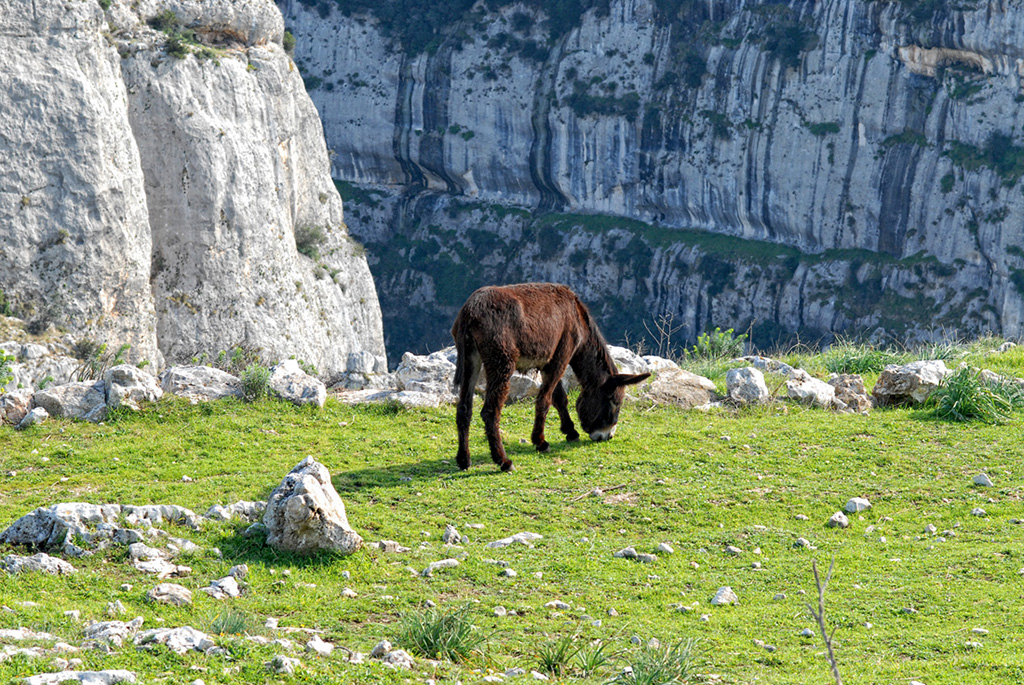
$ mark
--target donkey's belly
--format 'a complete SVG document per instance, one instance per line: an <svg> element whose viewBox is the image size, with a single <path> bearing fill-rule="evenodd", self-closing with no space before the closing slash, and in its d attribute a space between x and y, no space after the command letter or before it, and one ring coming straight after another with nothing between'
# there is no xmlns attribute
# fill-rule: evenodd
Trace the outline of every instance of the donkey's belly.
<svg viewBox="0 0 1024 685"><path fill-rule="evenodd" d="M548 364L550 360L542 358L520 357L517 361L516 366L516 370L521 371L533 369L539 369Z"/></svg>

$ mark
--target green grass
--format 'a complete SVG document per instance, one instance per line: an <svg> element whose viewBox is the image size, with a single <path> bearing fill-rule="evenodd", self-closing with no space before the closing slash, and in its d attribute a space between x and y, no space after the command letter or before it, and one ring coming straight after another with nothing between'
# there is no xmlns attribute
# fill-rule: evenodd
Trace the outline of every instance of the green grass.
<svg viewBox="0 0 1024 685"><path fill-rule="evenodd" d="M136 415L120 414L104 426L55 420L23 432L0 427L0 527L39 506L69 501L179 504L202 514L210 505L264 499L296 463L311 454L328 466L354 526L368 542L393 538L413 550L393 556L368 547L349 558L328 554L307 558L275 552L242 535L243 522L208 523L198 532L170 526L171 535L190 538L203 550L181 559L194 573L178 581L194 591L194 606L177 608L147 603L144 594L159 582L132 569L122 547L72 562L80 571L71 577L11 576L0 583L0 627L48 630L73 645L82 642L82 626L63 615L68 608L81 610L81 621L106 619L107 603L119 600L148 627L189 625L207 632L216 622L226 634L213 637L228 653L218 657L118 648L113 655L83 651L84 668L131 668L141 681L255 683L277 681L262 666L281 650L230 635L245 628L274 638L280 634L262 627L267 617L279 617L281 626L319 629L324 640L366 653L432 599L442 611L469 605L469 621L489 639L461 663L420 664L416 677L476 684L487 672L538 668L541 645L577 634L578 645L606 644L616 663L597 662L586 679L580 662L570 662L561 681L602 683L643 660L651 637L667 649L696 638L690 672L722 674L729 683L826 683L830 678L820 639L801 638L798 632L814 625L803 604L815 592L810 562L837 559L826 602L840 669L846 682L1017 683L1024 679L1024 654L1019 639L1021 545L1020 508L1024 430L1018 414L1004 425L940 421L928 410L877 410L871 416L841 415L786 404L740 411L703 413L627 404L615 439L607 443L553 441L550 454L537 454L528 443L534 410L529 403L507 406L502 425L515 472L503 475L490 463L478 418L471 429L472 469L460 473L455 466L454 409L418 410L345 406L330 400L322 411L278 402L225 401L195 406L171 399ZM371 664L349 666L341 649L325 659L304 653L294 682L400 683L410 676ZM447 522L473 537L459 566L423 578L408 571L459 553L439 541ZM221 603L197 591L241 562L250 568L244 596ZM866 496L874 505L842 531L823 524L853 496ZM47 661L19 657L0 663L3 682L48 670ZM650 553L662 541L676 549L650 565L611 556L626 545ZM533 548L486 549L483 544L524 530L544 535ZM738 606L711 607L710 599L723 584L738 592ZM1021 368L1021 352L990 357L1005 368ZM957 534L943 542L923 532L928 523ZM518 576L502 577L489 559L507 562ZM996 487L972 486L973 475L988 472ZM572 606L563 612L543 607L556 598ZM794 548L796 537L808 538L818 549ZM623 484L603 497L578 495ZM723 552L729 544L744 550L737 558ZM989 513L983 519L969 514L979 505ZM341 588L350 586L359 596L342 598ZM983 638L970 633L977 626L991 631ZM778 647L768 653L755 640Z"/></svg>

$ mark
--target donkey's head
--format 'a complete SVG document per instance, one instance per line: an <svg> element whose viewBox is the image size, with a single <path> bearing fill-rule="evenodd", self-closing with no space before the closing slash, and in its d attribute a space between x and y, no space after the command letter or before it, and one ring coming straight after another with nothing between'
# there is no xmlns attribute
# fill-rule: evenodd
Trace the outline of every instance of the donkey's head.
<svg viewBox="0 0 1024 685"><path fill-rule="evenodd" d="M611 439L615 432L619 414L624 398L626 386L636 384L648 378L651 374L645 373L636 375L626 374L613 374L602 384L591 387L583 387L576 403L576 407L581 426L591 439L598 442Z"/></svg>

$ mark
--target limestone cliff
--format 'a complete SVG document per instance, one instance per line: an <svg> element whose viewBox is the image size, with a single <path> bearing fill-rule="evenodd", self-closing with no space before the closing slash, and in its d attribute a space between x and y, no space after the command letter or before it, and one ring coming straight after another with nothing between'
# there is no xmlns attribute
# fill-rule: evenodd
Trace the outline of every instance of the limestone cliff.
<svg viewBox="0 0 1024 685"><path fill-rule="evenodd" d="M244 344L272 359L295 356L315 365L325 376L348 369L350 355L367 351L381 359L384 354L379 305L362 248L347 235L341 200L331 179L319 117L283 44L282 15L270 0L38 0L8 3L0 15L0 47L10 59L0 70L0 146L5 162L0 169L0 288L6 308L43 326L52 324L101 342L132 344L134 359L180 359Z"/></svg>
<svg viewBox="0 0 1024 685"><path fill-rule="evenodd" d="M334 177L403 197L389 216L375 210L349 223L370 242L396 232L426 240L429 225L440 244L480 228L425 209L439 192L458 202L621 218L620 226L690 229L734 237L747 248L708 252L732 276L720 285L697 264L650 263L636 284L648 318L666 313L691 322L690 337L715 324L745 328L756 322L781 331L888 333L921 337L955 330L1020 336L1024 322L1024 141L1019 133L1024 125L1024 3L1004 0L961 3L845 0L699 3L686 0L577 0L578 15L550 17L548 2L480 2L431 27L435 34L417 42L369 4L355 0L279 0L297 42L296 59L323 117ZM435 284L440 272L432 258L393 272L375 266L383 299L406 297L415 282ZM561 268L526 268L513 275L576 282L613 255L567 261L568 253L545 255ZM785 276L741 255L792 247L801 263L819 266ZM859 290L831 289L830 280L857 283L867 262L877 266L877 293L855 306L843 300ZM665 253L683 250L687 237L659 233ZM779 305L758 299L775 292ZM481 227L499 238L497 225Z"/></svg>

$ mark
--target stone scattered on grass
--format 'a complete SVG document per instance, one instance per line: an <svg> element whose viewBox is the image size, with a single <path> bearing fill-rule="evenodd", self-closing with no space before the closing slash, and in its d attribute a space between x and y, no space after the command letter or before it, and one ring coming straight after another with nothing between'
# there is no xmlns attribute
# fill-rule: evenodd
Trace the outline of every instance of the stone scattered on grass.
<svg viewBox="0 0 1024 685"><path fill-rule="evenodd" d="M815 634L813 630L809 628L804 628L800 633L800 637L810 638L814 638Z"/></svg>
<svg viewBox="0 0 1024 685"><path fill-rule="evenodd" d="M453 525L447 524L442 535L442 542L447 545L456 545L461 543L462 537L458 530Z"/></svg>
<svg viewBox="0 0 1024 685"><path fill-rule="evenodd" d="M930 523L925 526L925 533L929 535L933 535L937 533L937 527Z"/></svg>
<svg viewBox="0 0 1024 685"><path fill-rule="evenodd" d="M305 651L315 653L319 656L324 657L330 656L334 649L334 645L321 639L318 635L313 635L305 646Z"/></svg>
<svg viewBox="0 0 1024 685"><path fill-rule="evenodd" d="M731 587L727 586L723 586L718 589L711 601L711 605L719 606L739 603L738 602L738 597Z"/></svg>
<svg viewBox="0 0 1024 685"><path fill-rule="evenodd" d="M191 605L193 599L191 591L180 585L172 583L161 583L148 591L147 595L147 599L152 602L180 606Z"/></svg>
<svg viewBox="0 0 1024 685"><path fill-rule="evenodd" d="M807 539L802 537L798 537L793 546L799 548L805 548L813 550L817 548L813 545Z"/></svg>
<svg viewBox="0 0 1024 685"><path fill-rule="evenodd" d="M431 577L436 570L446 568L450 568L458 566L460 562L456 559L450 558L430 563L420 574L423 577Z"/></svg>
<svg viewBox="0 0 1024 685"><path fill-rule="evenodd" d="M657 559L656 555L643 553L639 553L636 557L638 561L642 563L649 564L655 563Z"/></svg>
<svg viewBox="0 0 1024 685"><path fill-rule="evenodd" d="M498 574L504 577L508 577L513 578L517 576L517 572L510 568L505 568Z"/></svg>
<svg viewBox="0 0 1024 685"><path fill-rule="evenodd" d="M854 497L847 502L844 508L847 513L857 513L869 509L871 506L870 502L865 498L858 497Z"/></svg>
<svg viewBox="0 0 1024 685"><path fill-rule="evenodd" d="M521 532L512 536L488 543L487 548L503 548L517 543L532 547L532 543L543 538L540 534L529 532Z"/></svg>
<svg viewBox="0 0 1024 685"><path fill-rule="evenodd" d="M183 626L176 628L159 628L146 631L135 636L134 643L140 648L150 648L156 645L162 645L179 655L183 655L191 651L206 653L215 648L216 644L208 635L189 626Z"/></svg>
<svg viewBox="0 0 1024 685"><path fill-rule="evenodd" d="M667 543L662 542L657 546L656 551L659 553L670 554L674 554L674 549Z"/></svg>
<svg viewBox="0 0 1024 685"><path fill-rule="evenodd" d="M568 610L572 607L567 603L560 600L554 600L544 604L545 608L556 609L554 610L564 611Z"/></svg>
<svg viewBox="0 0 1024 685"><path fill-rule="evenodd" d="M992 487L993 483L990 478L986 473L980 473L973 478L973 484L984 487Z"/></svg>
<svg viewBox="0 0 1024 685"><path fill-rule="evenodd" d="M983 508L977 507L972 509L970 513L974 516L978 517L982 517L986 516L986 512Z"/></svg>
<svg viewBox="0 0 1024 685"><path fill-rule="evenodd" d="M735 556L742 554L742 550L734 545L730 545L725 548L725 552L730 555Z"/></svg>
<svg viewBox="0 0 1024 685"><path fill-rule="evenodd" d="M199 589L215 599L221 600L229 598L239 597L241 593L240 589L236 580L233 576L228 576L211 582L210 586Z"/></svg>
<svg viewBox="0 0 1024 685"><path fill-rule="evenodd" d="M827 527L834 528L847 528L849 525L849 521L845 514L841 512L835 512L830 518L826 524Z"/></svg>
<svg viewBox="0 0 1024 685"><path fill-rule="evenodd" d="M626 547L614 553L613 556L617 558L636 559L638 555L636 551L633 547Z"/></svg>
<svg viewBox="0 0 1024 685"><path fill-rule="evenodd" d="M402 553L409 552L410 548L402 546L398 542L391 540L381 540L378 544L378 548L385 553Z"/></svg>

